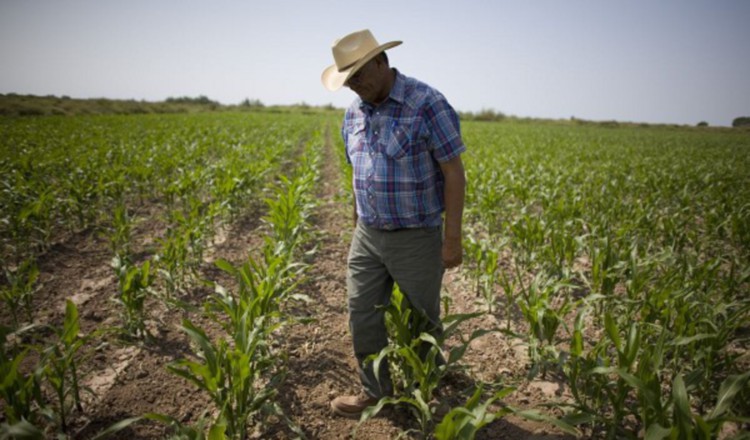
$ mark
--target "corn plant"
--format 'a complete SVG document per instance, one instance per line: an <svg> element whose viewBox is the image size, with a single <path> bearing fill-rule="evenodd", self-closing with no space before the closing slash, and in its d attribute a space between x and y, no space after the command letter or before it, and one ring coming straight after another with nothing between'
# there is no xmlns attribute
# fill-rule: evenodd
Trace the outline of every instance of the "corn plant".
<svg viewBox="0 0 750 440"><path fill-rule="evenodd" d="M73 170L66 177L64 184L65 190L62 194L66 194L64 201L66 211L66 217L71 218L70 229L74 228L83 229L89 226L96 218L97 214L97 210L91 208L98 203L99 195L97 192L97 181L95 177L97 171L102 172L95 165L87 163L85 166L70 165Z"/></svg>
<svg viewBox="0 0 750 440"><path fill-rule="evenodd" d="M156 257L157 265L157 270L165 284L165 296L168 301L177 293L183 289L187 282L187 277L190 272L188 265L189 251L189 236L176 226L168 228L166 237L161 242L161 247L159 253Z"/></svg>
<svg viewBox="0 0 750 440"><path fill-rule="evenodd" d="M565 283L545 278L542 273L537 274L531 282L527 284L523 282L516 266L516 282L520 287L520 291L516 298L517 304L530 327L529 336L529 355L532 362L528 377L534 377L540 371L545 375L549 363L557 360L559 354L556 348L557 342L556 335L566 316L575 307L569 295L564 294L567 286Z"/></svg>
<svg viewBox="0 0 750 440"><path fill-rule="evenodd" d="M308 195L314 176L308 175L301 178L290 180L284 176L280 176L280 184L274 192L275 199L267 198L265 201L268 207L268 214L264 217L264 221L271 225L272 231L267 237L268 242L280 247L284 247L287 249L279 249L277 253L291 254L299 243L303 242L306 231L306 225L312 206Z"/></svg>
<svg viewBox="0 0 750 440"><path fill-rule="evenodd" d="M12 425L5 423L0 424L0 438L7 439L41 440L45 439L45 435L43 431L34 425L25 420L22 420Z"/></svg>
<svg viewBox="0 0 750 440"><path fill-rule="evenodd" d="M487 240L481 240L477 241L473 236L469 236L469 239L465 241L464 246L468 259L473 263L470 269L470 276L474 279L476 292L477 297L483 297L488 313L493 313L493 308L497 300L495 289L499 282L500 272L498 265L500 256L498 251L492 243ZM502 247L499 243L496 247Z"/></svg>
<svg viewBox="0 0 750 440"><path fill-rule="evenodd" d="M5 423L0 427L0 432L12 432L12 430L25 428L31 431L35 430L34 425L41 421L40 410L44 403L41 386L42 380L42 368L36 368L29 374L24 373L20 367L29 352L29 347L16 352L5 345L7 337L11 330L5 327L0 327L0 376L0 396L3 401L3 410Z"/></svg>
<svg viewBox="0 0 750 440"><path fill-rule="evenodd" d="M80 395L82 391L79 380L78 366L80 359L80 350L91 335L79 336L79 323L77 307L67 299L63 328L52 328L58 339L47 346L33 346L25 349L14 355L5 347L6 331L2 333L2 358L0 362L0 369L3 379L0 383L0 394L5 402L4 410L6 423L0 428L0 432L12 438L45 438L44 432L52 427L59 433L58 437L64 438L69 432L70 413L74 410L83 411ZM40 359L29 375L22 373L20 366L29 351L39 352ZM50 392L53 398L48 399Z"/></svg>
<svg viewBox="0 0 750 440"><path fill-rule="evenodd" d="M458 334L458 327L462 322L482 315L482 313L446 315L443 319L444 329L435 328L423 313L413 308L404 294L396 287L393 292L390 303L384 308L389 336L389 345L366 360L373 363L373 368L378 379L382 364L387 362L391 370L394 383L394 397L384 397L375 405L365 410L362 415L361 422L374 416L386 405L404 404L408 407L418 422L421 432L430 432L434 425L435 405L430 403L441 380L448 371L457 368L457 364L463 356L471 341L492 331L484 329L476 330L468 337ZM443 355L443 345L451 336L456 336L461 340L459 344L449 349L447 359Z"/></svg>
<svg viewBox="0 0 750 440"><path fill-rule="evenodd" d="M732 414L731 408L734 399L744 391L746 394L750 380L750 371L743 374L730 376L722 382L718 394L714 408L707 414L701 414L693 411L682 375L676 375L672 385L672 421L671 426L664 426L657 424L649 425L646 430L646 435L648 439L671 438L693 438L703 440L716 438L725 422L732 421L748 423L748 416Z"/></svg>
<svg viewBox="0 0 750 440"><path fill-rule="evenodd" d="M36 265L31 259L26 259L14 270L4 269L7 285L0 286L0 298L4 304L6 304L13 320L14 327L18 329L20 321L18 316L21 308L25 313L25 318L28 322L32 322L33 300L36 281L39 275L39 270Z"/></svg>
<svg viewBox="0 0 750 440"><path fill-rule="evenodd" d="M157 257L159 266L157 270L161 275L165 283L166 300L170 301L175 293L182 291L189 282L192 276L196 276L198 267L203 260L203 255L212 231L213 219L220 205L214 204L203 205L197 197L185 197L190 206L190 211L186 213L178 209L170 211L168 215L169 226L165 238L161 240L161 248Z"/></svg>
<svg viewBox="0 0 750 440"><path fill-rule="evenodd" d="M88 336L80 336L78 311L73 301L67 300L65 316L62 329L56 329L58 341L45 348L42 353L43 376L54 394L56 401L53 410L54 419L61 432L67 433L69 428L69 415L73 409L82 412L83 408L81 402L81 390L78 371L78 361L79 351L89 338Z"/></svg>
<svg viewBox="0 0 750 440"><path fill-rule="evenodd" d="M188 425L177 419L167 415L155 413L148 413L143 416L144 419L155 421L170 427L171 434L165 440L203 440L226 439L226 425L221 420L209 425L205 412L199 419L195 426ZM142 419L138 418L131 421L131 423ZM205 434L208 430L208 435Z"/></svg>
<svg viewBox="0 0 750 440"><path fill-rule="evenodd" d="M150 335L145 325L146 313L144 305L151 291L151 287L154 280L149 259L140 266L130 264L127 260L116 257L111 261L111 266L114 270L118 279L118 293L113 299L123 307L123 330L127 336L138 338L148 338Z"/></svg>
<svg viewBox="0 0 750 440"><path fill-rule="evenodd" d="M26 223L30 233L31 245L40 250L46 250L50 243L50 237L52 232L54 212L52 207L56 202L56 195L51 186L43 189L21 209L19 216L21 223Z"/></svg>
<svg viewBox="0 0 750 440"><path fill-rule="evenodd" d="M236 267L225 260L220 260L215 263L217 267L235 278L238 282L239 288L237 294L233 295L221 286L216 285L216 292L207 304L207 309L215 319L219 323L232 335L242 320L248 318L252 321L261 319L265 317L264 325L271 326L284 319L281 309L282 305L291 299L298 300L307 300L304 296L295 293L295 289L301 281L301 277L306 269L305 265L293 262L282 256L277 256L270 249L266 249L263 261L257 262L249 257L242 266ZM217 310L223 312L230 321L215 316ZM273 329L269 328L264 333L269 334Z"/></svg>
<svg viewBox="0 0 750 440"><path fill-rule="evenodd" d="M278 358L271 356L266 346L267 342L262 324L263 318L253 323L245 316L235 334L241 339L234 339L232 344L222 338L214 344L203 331L195 326L188 320L183 321L183 328L199 350L200 361L181 360L169 366L170 371L190 381L208 394L216 406L219 412L215 426L224 426L226 439L247 439L247 425L252 423L251 418L269 414L280 414L280 409L272 401L286 372L278 366Z"/></svg>
<svg viewBox="0 0 750 440"><path fill-rule="evenodd" d="M452 408L435 427L434 434L435 439L440 440L470 440L474 439L478 431L483 427L504 416L513 412L509 407L505 407L498 410L493 410L489 407L495 402L510 394L515 389L511 388L506 388L500 391L496 392L493 396L481 403L483 389L480 385L467 401L464 406Z"/></svg>
<svg viewBox="0 0 750 440"><path fill-rule="evenodd" d="M112 253L122 259L129 259L131 255L130 245L131 245L132 228L133 222L124 203L118 203L115 207L113 212L112 225L109 234L109 239Z"/></svg>
<svg viewBox="0 0 750 440"><path fill-rule="evenodd" d="M266 198L265 202L268 208L267 214L263 217L263 221L271 226L271 233L265 237L266 247L274 248L275 254L293 256L299 246L309 241L310 235L309 222L313 209L316 205L312 192L319 175L318 169L320 158L319 145L311 141L306 148L302 157L302 162L291 178L280 176L277 185L272 188L273 198Z"/></svg>

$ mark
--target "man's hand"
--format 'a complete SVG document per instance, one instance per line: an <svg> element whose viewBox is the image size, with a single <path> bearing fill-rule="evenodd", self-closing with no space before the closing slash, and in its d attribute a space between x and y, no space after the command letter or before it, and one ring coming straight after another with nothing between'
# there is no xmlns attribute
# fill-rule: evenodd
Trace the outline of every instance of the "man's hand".
<svg viewBox="0 0 750 440"><path fill-rule="evenodd" d="M460 155L446 162L441 162L440 167L445 179L444 199L445 205L445 218L444 239L442 249L442 257L443 265L446 269L456 267L462 263L462 255L463 251L461 242L462 230L461 228L465 189L465 175Z"/></svg>
<svg viewBox="0 0 750 440"><path fill-rule="evenodd" d="M461 238L456 239L445 239L442 246L442 260L444 268L448 269L459 266L462 262L463 248L462 250Z"/></svg>

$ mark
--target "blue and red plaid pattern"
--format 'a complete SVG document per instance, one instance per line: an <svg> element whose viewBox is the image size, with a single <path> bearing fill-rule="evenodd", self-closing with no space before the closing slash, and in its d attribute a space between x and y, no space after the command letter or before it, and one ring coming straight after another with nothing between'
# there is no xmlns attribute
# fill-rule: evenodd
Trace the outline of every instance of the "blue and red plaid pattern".
<svg viewBox="0 0 750 440"><path fill-rule="evenodd" d="M396 71L396 79L388 99L376 108L358 98L346 111L342 128L342 134L347 152L347 158L353 167L353 182L358 218L366 225L380 229L396 229L441 226L444 207L444 179L439 163L452 159L467 150L461 138L458 115L440 92L421 82Z"/></svg>

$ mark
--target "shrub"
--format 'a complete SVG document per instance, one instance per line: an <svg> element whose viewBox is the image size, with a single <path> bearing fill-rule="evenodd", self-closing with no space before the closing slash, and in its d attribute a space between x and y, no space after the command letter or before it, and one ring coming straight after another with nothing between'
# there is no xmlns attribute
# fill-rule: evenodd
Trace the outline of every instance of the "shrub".
<svg viewBox="0 0 750 440"><path fill-rule="evenodd" d="M739 117L734 119L732 123L733 128L734 127L743 127L750 126L750 117L748 116L742 116L744 117Z"/></svg>

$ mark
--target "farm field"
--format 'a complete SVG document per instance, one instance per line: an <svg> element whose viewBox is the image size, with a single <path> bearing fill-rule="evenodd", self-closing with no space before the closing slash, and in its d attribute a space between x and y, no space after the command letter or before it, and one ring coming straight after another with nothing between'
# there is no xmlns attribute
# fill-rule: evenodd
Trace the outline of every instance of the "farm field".
<svg viewBox="0 0 750 440"><path fill-rule="evenodd" d="M446 340L436 342L447 355L447 366L411 359L418 333L403 337L412 327L401 307L388 309L393 341L389 355L401 402L360 423L331 416L328 404L335 395L360 391L347 327L345 265L352 228L350 186L336 112L250 113L0 118L0 273L1 437L16 431L33 438L203 438L394 438L563 439L576 438L740 438L750 425L750 137L748 131L520 121L463 122L467 183L463 266L445 274Z"/></svg>

